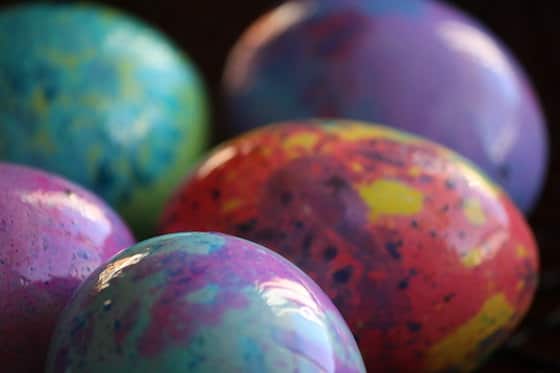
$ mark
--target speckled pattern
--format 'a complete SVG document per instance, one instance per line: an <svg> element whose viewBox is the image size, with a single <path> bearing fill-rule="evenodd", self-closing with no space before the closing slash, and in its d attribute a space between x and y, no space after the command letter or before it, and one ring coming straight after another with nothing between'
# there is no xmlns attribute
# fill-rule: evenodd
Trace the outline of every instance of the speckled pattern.
<svg viewBox="0 0 560 373"><path fill-rule="evenodd" d="M34 373L43 371L50 337L60 312L78 285L101 264L119 251L135 243L128 229L116 214L101 200L79 187L53 175L29 168L0 163L0 363L2 372Z"/></svg>
<svg viewBox="0 0 560 373"><path fill-rule="evenodd" d="M509 51L482 25L440 1L418 0L304 0L286 2L256 22L239 41L232 52L225 74L225 92L234 120L235 129L239 131L278 121L313 118L348 118L382 123L421 135L452 148L478 165L494 180L505 188L523 211L530 211L538 198L546 171L548 149L546 128L541 110L527 77Z"/></svg>
<svg viewBox="0 0 560 373"><path fill-rule="evenodd" d="M49 356L47 373L79 372L86 373L148 372L185 373L219 372L242 373L325 372L356 373L365 371L357 346L347 326L327 296L306 275L285 259L265 248L248 241L216 233L182 233L158 237L145 241L120 254L88 278L63 314L56 330Z"/></svg>
<svg viewBox="0 0 560 373"><path fill-rule="evenodd" d="M505 194L486 179L457 154L428 141L380 126L350 122L317 121L278 124L251 132L222 145L193 173L166 207L162 227L163 233L185 230L218 231L238 235L276 250L308 273L335 302L356 336L368 370L372 372L415 371L468 371L475 368L487 354L503 341L523 316L531 303L537 280L537 250L531 233L522 216Z"/></svg>
<svg viewBox="0 0 560 373"><path fill-rule="evenodd" d="M97 193L123 214L137 232L147 235L153 227L162 203L190 166L205 148L208 129L206 98L202 83L192 64L161 34L136 20L113 10L89 5L49 5L33 4L4 9L0 14L0 159L36 166L63 175Z"/></svg>

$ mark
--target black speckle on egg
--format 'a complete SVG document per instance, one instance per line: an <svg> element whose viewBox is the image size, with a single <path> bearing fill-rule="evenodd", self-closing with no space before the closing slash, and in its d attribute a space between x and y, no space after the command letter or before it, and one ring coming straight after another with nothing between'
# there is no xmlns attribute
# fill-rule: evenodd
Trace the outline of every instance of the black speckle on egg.
<svg viewBox="0 0 560 373"><path fill-rule="evenodd" d="M347 283L350 279L352 274L352 267L348 266L337 271L333 273L333 278L335 282L343 284Z"/></svg>
<svg viewBox="0 0 560 373"><path fill-rule="evenodd" d="M287 206L292 202L293 198L293 194L287 191L285 191L280 194L280 201L283 206Z"/></svg>
<svg viewBox="0 0 560 373"><path fill-rule="evenodd" d="M452 301L455 296L455 294L453 293L448 293L450 294L446 294L443 298L443 301L446 303L448 303Z"/></svg>
<svg viewBox="0 0 560 373"><path fill-rule="evenodd" d="M337 248L333 246L327 246L324 251L323 256L326 261L330 261L334 259L337 256L338 252Z"/></svg>
<svg viewBox="0 0 560 373"><path fill-rule="evenodd" d="M400 281L399 280L398 287L400 290L404 290L408 289L409 285L409 281L408 279L404 279Z"/></svg>
<svg viewBox="0 0 560 373"><path fill-rule="evenodd" d="M212 189L211 192L211 196L214 201L218 200L220 198L221 194L220 190L216 189Z"/></svg>
<svg viewBox="0 0 560 373"><path fill-rule="evenodd" d="M401 168L404 167L404 162L400 160L390 158L387 154L383 154L377 151L366 150L361 152L363 155L371 159L376 161L381 162L392 165L392 166Z"/></svg>
<svg viewBox="0 0 560 373"><path fill-rule="evenodd" d="M243 223L237 225L236 228L237 231L242 234L246 234L254 230L257 224L257 220L253 218Z"/></svg>
<svg viewBox="0 0 560 373"><path fill-rule="evenodd" d="M303 242L302 243L302 251L305 256L306 256L310 255L313 239L314 238L312 233L308 233L304 238Z"/></svg>
<svg viewBox="0 0 560 373"><path fill-rule="evenodd" d="M282 241L287 238L286 237L286 233L280 230L269 228L267 228L256 231L254 237L255 237L255 241L260 242L275 242Z"/></svg>
<svg viewBox="0 0 560 373"><path fill-rule="evenodd" d="M347 187L347 183L344 179L340 177L335 175L328 179L325 184L330 187L336 192L337 192Z"/></svg>
<svg viewBox="0 0 560 373"><path fill-rule="evenodd" d="M422 327L422 324L417 322L407 322L407 326L410 331L413 332L417 332L421 331Z"/></svg>
<svg viewBox="0 0 560 373"><path fill-rule="evenodd" d="M385 244L385 247L387 251L388 251L392 258L397 259L397 260L401 258L401 254L399 250L402 247L403 243L400 239L399 241L390 241Z"/></svg>

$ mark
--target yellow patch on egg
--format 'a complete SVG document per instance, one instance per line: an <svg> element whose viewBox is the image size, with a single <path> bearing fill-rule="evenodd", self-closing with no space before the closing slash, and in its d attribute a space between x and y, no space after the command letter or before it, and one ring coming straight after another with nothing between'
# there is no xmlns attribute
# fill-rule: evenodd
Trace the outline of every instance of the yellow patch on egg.
<svg viewBox="0 0 560 373"><path fill-rule="evenodd" d="M227 201L222 205L222 211L225 213L227 213L237 209L238 208L243 204L243 201L240 199L231 199Z"/></svg>
<svg viewBox="0 0 560 373"><path fill-rule="evenodd" d="M422 192L397 180L385 179L381 179L367 184L359 185L358 191L362 199L370 210L370 220L375 221L381 216L411 216L421 212L423 208L424 196Z"/></svg>
<svg viewBox="0 0 560 373"><path fill-rule="evenodd" d="M498 293L487 300L476 315L449 335L436 344L428 351L427 358L427 366L428 371L444 371L448 369L455 369L459 368L466 372L471 371L478 365L478 361L474 358L479 352L481 342L490 337L508 324L514 314L514 310L503 293ZM488 346L489 349L494 346Z"/></svg>
<svg viewBox="0 0 560 373"><path fill-rule="evenodd" d="M520 244L516 246L516 254L518 258L526 258L529 254L527 250L524 245Z"/></svg>
<svg viewBox="0 0 560 373"><path fill-rule="evenodd" d="M486 221L486 217L479 199L472 197L465 200L463 206L463 211L466 218L472 225L478 226L483 225Z"/></svg>
<svg viewBox="0 0 560 373"><path fill-rule="evenodd" d="M377 138L382 139L386 139L404 143L415 143L420 141L420 139L413 135L378 125L359 122L353 122L337 121L333 124L327 124L321 127L327 132L337 135L340 139L348 141L358 141Z"/></svg>
<svg viewBox="0 0 560 373"><path fill-rule="evenodd" d="M314 133L307 133L303 133L295 134L289 137L283 144L286 151L291 152L299 150L309 151L313 149L314 146L318 143L319 139L318 135Z"/></svg>
<svg viewBox="0 0 560 373"><path fill-rule="evenodd" d="M484 257L481 249L480 248L477 248L470 250L467 255L463 256L461 260L464 266L468 268L471 268L479 266L482 262L483 258Z"/></svg>

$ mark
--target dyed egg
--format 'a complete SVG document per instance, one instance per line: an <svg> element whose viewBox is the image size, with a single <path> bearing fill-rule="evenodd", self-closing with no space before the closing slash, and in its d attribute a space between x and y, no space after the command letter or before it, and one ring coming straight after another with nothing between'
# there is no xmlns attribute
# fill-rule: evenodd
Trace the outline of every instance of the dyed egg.
<svg viewBox="0 0 560 373"><path fill-rule="evenodd" d="M120 250L134 244L128 229L116 214L99 199L81 188L56 176L29 168L0 163L0 361L4 372L38 372L43 371L50 338L59 314L79 284L100 265Z"/></svg>
<svg viewBox="0 0 560 373"><path fill-rule="evenodd" d="M366 372L355 342L346 324L327 296L306 275L285 259L263 247L235 237L213 233L183 233L152 238L124 251L88 278L64 312L57 327L50 352L47 372L201 372Z"/></svg>
<svg viewBox="0 0 560 373"><path fill-rule="evenodd" d="M502 185L522 210L529 211L536 203L546 171L548 149L546 127L541 109L526 75L509 51L476 21L442 2L422 0L304 0L287 2L263 17L250 28L236 45L229 60L225 74L225 91L236 131L241 131L271 122L318 117L327 118L349 118L388 124L399 129L415 133L452 148L475 163L498 184Z"/></svg>
<svg viewBox="0 0 560 373"><path fill-rule="evenodd" d="M0 139L0 159L36 166L63 175L95 192L120 211L138 233L146 235L153 227L162 204L192 163L205 149L208 129L206 96L201 80L190 61L163 36L140 21L106 8L89 5L63 4L33 4L8 8L0 13Z"/></svg>
<svg viewBox="0 0 560 373"><path fill-rule="evenodd" d="M295 263L320 285L333 300L355 335L367 368L370 372L417 371L468 371L475 368L515 327L528 309L534 293L537 275L537 250L531 233L522 216L505 194L456 154L434 143L380 126L340 121L312 121L279 124L250 132L219 147L189 178L166 207L161 231L208 230L235 234L271 248Z"/></svg>

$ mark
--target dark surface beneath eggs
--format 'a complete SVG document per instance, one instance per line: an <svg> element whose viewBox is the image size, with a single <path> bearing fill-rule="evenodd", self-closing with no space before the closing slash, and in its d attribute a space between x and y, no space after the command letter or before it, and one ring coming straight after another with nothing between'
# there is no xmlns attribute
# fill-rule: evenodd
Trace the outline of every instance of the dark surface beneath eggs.
<svg viewBox="0 0 560 373"><path fill-rule="evenodd" d="M556 222L560 220L559 195L555 192L560 186L560 172L556 152L560 136L554 123L560 122L560 108L557 104L560 96L557 86L560 79L560 51L555 46L560 33L556 25L556 13L550 10L551 1L533 2L522 0L498 0L491 2L480 0L447 0L480 19L506 43L525 67L540 96L549 125L551 156L548 181L539 205L529 218L541 249L542 270L541 287L533 307L517 336L509 341L508 346L497 353L481 371L486 372L545 372L560 371L560 346L557 341L557 335L560 330L560 253L557 249L560 245L555 229ZM177 0L169 0L157 3L147 0L102 1L125 9L159 27L189 53L207 79L214 103L213 117L216 130L215 143L226 138L226 115L219 95L222 70L228 51L240 34L254 19L279 1L246 0L239 2L185 2ZM0 0L0 5L18 2Z"/></svg>

